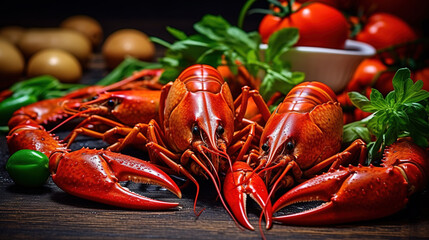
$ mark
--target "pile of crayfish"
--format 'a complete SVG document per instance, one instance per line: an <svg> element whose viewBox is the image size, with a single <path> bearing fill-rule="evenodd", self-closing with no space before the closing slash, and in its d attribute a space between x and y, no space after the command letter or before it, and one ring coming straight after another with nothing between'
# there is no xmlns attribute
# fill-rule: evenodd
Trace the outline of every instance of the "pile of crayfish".
<svg viewBox="0 0 429 240"><path fill-rule="evenodd" d="M54 183L67 193L93 201L125 208L152 210L175 208L180 204L151 199L130 191L119 183L129 181L156 184L166 188L180 198L182 190L170 176L181 176L196 187L197 195L201 181L210 181L217 192L219 199L233 219L249 230L254 229L247 217L246 206L246 196L253 198L260 206L268 229L275 223L306 225L332 224L373 219L390 215L404 208L410 195L420 191L426 187L429 170L428 152L405 137L386 148L381 166L365 166L367 146L360 138L344 149L342 145L343 119L342 109L333 91L321 82L304 82L294 87L272 113L257 90L244 86L238 97L234 98L229 87L217 69L207 65L193 65L184 70L176 80L162 86L139 85L137 80L143 77L158 78L163 69L145 70L108 87L90 87L76 91L58 99L45 100L23 107L14 113L9 122L10 131L7 138L10 155L21 149L33 149L43 153L49 157L49 169ZM104 140L108 145L105 149L82 149L71 151L71 145L82 135ZM293 204L307 201L318 201L324 204L301 212L281 215L282 210ZM78 120L66 138L61 140L52 133L57 127L73 120ZM149 159L140 159L120 152L129 147L146 152ZM258 110L255 116L249 116L247 112L252 107ZM59 125L47 131L47 127L53 124Z"/></svg>

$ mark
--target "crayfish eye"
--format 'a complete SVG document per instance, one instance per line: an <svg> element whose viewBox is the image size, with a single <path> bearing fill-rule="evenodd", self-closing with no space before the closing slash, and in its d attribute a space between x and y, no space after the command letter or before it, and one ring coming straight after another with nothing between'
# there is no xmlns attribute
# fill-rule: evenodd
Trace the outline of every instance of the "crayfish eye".
<svg viewBox="0 0 429 240"><path fill-rule="evenodd" d="M222 135L224 133L224 129L220 124L217 128L217 130L216 130L219 135Z"/></svg>
<svg viewBox="0 0 429 240"><path fill-rule="evenodd" d="M289 151L292 151L293 150L295 146L293 142L292 141L288 141L286 145L286 149Z"/></svg>
<svg viewBox="0 0 429 240"><path fill-rule="evenodd" d="M199 134L199 127L196 125L195 124L192 128L192 133L195 135Z"/></svg>
<svg viewBox="0 0 429 240"><path fill-rule="evenodd" d="M107 106L112 107L116 106L115 105L115 101L111 99L110 98L107 102Z"/></svg>
<svg viewBox="0 0 429 240"><path fill-rule="evenodd" d="M95 100L99 98L98 97L100 96L96 95L92 97L91 100Z"/></svg>
<svg viewBox="0 0 429 240"><path fill-rule="evenodd" d="M262 148L262 150L266 152L267 151L269 150L269 146L268 143L264 143L261 148Z"/></svg>

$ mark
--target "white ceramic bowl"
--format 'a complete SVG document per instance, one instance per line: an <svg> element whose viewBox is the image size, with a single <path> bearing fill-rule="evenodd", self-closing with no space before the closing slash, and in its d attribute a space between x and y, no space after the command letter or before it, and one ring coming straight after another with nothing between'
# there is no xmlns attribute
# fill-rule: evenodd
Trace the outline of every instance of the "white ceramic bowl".
<svg viewBox="0 0 429 240"><path fill-rule="evenodd" d="M319 81L325 83L337 93L344 89L347 84L351 79L356 68L362 60L375 55L376 51L372 46L362 42L351 40L346 40L345 49L334 49L314 47L294 47L282 56L282 60L290 62L293 71L300 71L305 73L305 81ZM267 44L261 44L260 48L264 51L267 47Z"/></svg>

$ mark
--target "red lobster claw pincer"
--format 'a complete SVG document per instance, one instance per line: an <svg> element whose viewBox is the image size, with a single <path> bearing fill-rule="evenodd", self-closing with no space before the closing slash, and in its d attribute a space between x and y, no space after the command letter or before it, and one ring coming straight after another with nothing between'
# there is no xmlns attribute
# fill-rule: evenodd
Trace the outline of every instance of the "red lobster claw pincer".
<svg viewBox="0 0 429 240"><path fill-rule="evenodd" d="M284 208L284 212L290 207L294 204L305 202L324 202L321 204L311 209L296 213L280 216L273 216L274 221L292 225L323 225L368 220L388 216L402 209L407 202L408 184L401 171L397 168L392 166L388 167L379 167L371 166L367 167L361 166L356 167L352 166L345 168L345 167L320 175L305 182L292 189L277 200L273 206L274 212Z"/></svg>
<svg viewBox="0 0 429 240"><path fill-rule="evenodd" d="M50 160L50 169L52 173L52 178L56 185L70 194L83 198L120 207L135 209L159 210L177 207L179 203L172 203L160 201L148 198L135 193L120 185L119 181L131 181L141 183L146 183L159 185L169 190L180 198L181 196L181 191L174 181L165 173L153 165L149 163L133 157L105 150L87 149L83 149L73 152L57 152L52 154Z"/></svg>
<svg viewBox="0 0 429 240"><path fill-rule="evenodd" d="M264 211L266 223L266 230L272 227L272 207L271 202L268 197L268 192L264 182L258 174L254 173L252 168L247 163L238 161L232 165L232 172L230 171L226 174L223 191L224 191L225 198L238 222L249 230L254 230L254 227L250 223L247 217L246 206L246 198L248 194L253 200L254 199Z"/></svg>

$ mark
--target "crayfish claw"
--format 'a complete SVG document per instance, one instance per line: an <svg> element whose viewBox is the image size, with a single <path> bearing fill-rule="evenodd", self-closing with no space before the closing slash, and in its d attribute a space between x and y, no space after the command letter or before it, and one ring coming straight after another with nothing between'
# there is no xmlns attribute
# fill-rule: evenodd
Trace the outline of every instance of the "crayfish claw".
<svg viewBox="0 0 429 240"><path fill-rule="evenodd" d="M272 208L271 203L268 197L268 192L264 183L260 176L253 172L253 170L249 165L244 162L236 161L232 167L232 173L230 170L226 175L223 189L226 200L238 222L246 228L250 230L254 230L254 228L251 224L247 216L246 206L247 194L263 209L266 223L266 230L272 227Z"/></svg>
<svg viewBox="0 0 429 240"><path fill-rule="evenodd" d="M351 166L326 173L306 181L287 192L274 203L273 208L274 213L284 208L291 207L295 204L306 202L321 202L323 203L313 208L281 216L274 216L273 220L284 224L297 225L325 225L368 220L387 216L396 212L403 208L407 201L407 184L399 171L393 168Z"/></svg>
<svg viewBox="0 0 429 240"><path fill-rule="evenodd" d="M63 190L73 195L94 201L120 207L133 209L156 210L167 209L177 207L178 203L165 202L156 200L139 195L120 185L120 181L131 181L141 183L155 184L166 188L180 198L182 193L176 184L167 174L148 162L129 156L104 150L98 150L83 149L69 153L54 153L49 161L58 163L55 169L51 169L53 182ZM51 164L51 166L55 166L56 164Z"/></svg>

